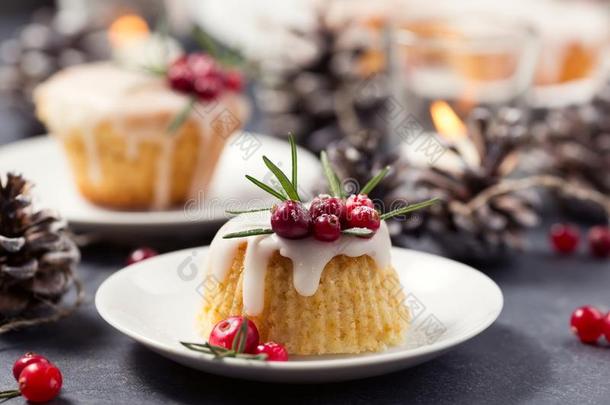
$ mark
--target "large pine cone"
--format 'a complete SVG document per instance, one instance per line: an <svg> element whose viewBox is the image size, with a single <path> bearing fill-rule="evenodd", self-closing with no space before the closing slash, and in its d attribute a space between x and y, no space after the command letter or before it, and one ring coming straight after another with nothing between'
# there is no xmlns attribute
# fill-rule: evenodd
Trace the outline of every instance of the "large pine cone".
<svg viewBox="0 0 610 405"><path fill-rule="evenodd" d="M594 189L606 195L610 194L610 135L610 82L603 90L598 93L591 103L585 105L568 107L550 112L543 121L536 124L534 133L541 149L546 155L548 166L546 170L569 181L582 186ZM568 196L561 195L564 205L571 212L584 219L599 221L607 219L604 210L592 203L576 200Z"/></svg>
<svg viewBox="0 0 610 405"><path fill-rule="evenodd" d="M416 168L407 168L403 174L405 185L401 193L386 196L388 205L392 200L405 198L412 202L438 197L443 202L416 213L411 219L390 225L397 243L414 247L422 237L434 245L432 249L448 255L464 259L492 260L502 256L511 248L519 248L521 241L520 235L523 228L535 225L539 221L536 211L537 195L532 193L510 193L493 198L472 214L464 215L458 206L467 203L482 192L500 182L509 175L516 166L516 160L519 147L525 144L527 128L524 115L518 109L506 108L494 114L485 109L474 109L469 121L469 136L477 150L480 161L478 165L467 164L459 149L448 147L447 152L462 158L463 164L460 169L450 170L438 167Z"/></svg>
<svg viewBox="0 0 610 405"><path fill-rule="evenodd" d="M0 177L0 325L18 315L43 303L56 303L69 288L74 278L74 269L80 258L79 250L66 232L66 223L55 213L49 210L36 211L32 207L29 193L30 185L22 176L8 173L5 183Z"/></svg>

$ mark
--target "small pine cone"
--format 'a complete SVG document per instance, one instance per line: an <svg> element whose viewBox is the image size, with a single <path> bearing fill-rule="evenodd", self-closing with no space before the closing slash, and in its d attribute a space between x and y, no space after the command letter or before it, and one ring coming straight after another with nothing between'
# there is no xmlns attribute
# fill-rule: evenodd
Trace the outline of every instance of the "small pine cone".
<svg viewBox="0 0 610 405"><path fill-rule="evenodd" d="M4 182L0 179L0 326L28 310L32 309L45 302L56 303L69 288L74 278L74 269L80 258L79 250L67 233L66 224L57 214L49 210L33 210L29 193L30 185L22 176L8 173Z"/></svg>

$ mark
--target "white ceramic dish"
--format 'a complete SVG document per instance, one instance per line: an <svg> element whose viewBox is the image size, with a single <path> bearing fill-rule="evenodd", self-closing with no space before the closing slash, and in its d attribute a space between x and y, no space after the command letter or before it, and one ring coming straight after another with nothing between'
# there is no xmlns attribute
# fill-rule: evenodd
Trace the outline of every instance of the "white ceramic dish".
<svg viewBox="0 0 610 405"><path fill-rule="evenodd" d="M208 251L208 247L197 249L180 251L156 257L128 267L110 276L98 290L95 301L98 312L112 326L158 353L181 364L211 373L232 377L263 381L303 383L340 381L375 376L414 366L437 356L480 333L493 323L500 313L503 305L503 296L498 286L484 274L463 264L439 256L393 247L392 261L399 274L414 320L404 344L384 352L352 355L292 357L289 362L279 363L237 359L216 360L211 356L187 350L178 343L182 341L204 341L196 332L195 317L202 303L203 280L198 268Z"/></svg>
<svg viewBox="0 0 610 405"><path fill-rule="evenodd" d="M159 234L166 237L170 233L188 234L194 232L213 231L226 220L225 209L243 209L263 206L273 200L266 193L244 180L244 174L250 174L267 181L273 177L261 160L262 155L281 157L280 166L285 168L290 166L290 148L287 142L261 134L240 132L228 140L207 195L199 197L176 209L164 211L120 211L104 209L87 202L76 189L63 152L55 140L47 136L30 139L6 145L0 148L0 173L7 171L20 172L35 183L34 196L39 204L58 210L70 223L73 229L79 231L105 233L112 236L150 235ZM299 166L308 170L300 170L299 183L303 191L310 192L321 177L320 165L315 157L305 150L299 149Z"/></svg>

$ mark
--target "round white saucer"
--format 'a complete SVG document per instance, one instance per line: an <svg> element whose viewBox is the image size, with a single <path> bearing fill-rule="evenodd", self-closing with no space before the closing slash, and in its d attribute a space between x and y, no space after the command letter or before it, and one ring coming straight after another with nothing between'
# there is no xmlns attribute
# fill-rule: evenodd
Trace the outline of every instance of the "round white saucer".
<svg viewBox="0 0 610 405"><path fill-rule="evenodd" d="M263 381L305 383L338 381L375 376L414 366L437 356L480 333L493 323L500 313L503 305L503 296L498 286L484 274L463 264L444 258L424 253L393 247L392 255L413 319L404 344L384 352L355 355L313 356L292 357L288 362L267 362L230 358L219 360L208 355L190 351L180 345L180 341L203 342L203 338L197 334L195 320L197 312L203 304L201 294L205 289L202 276L198 269L209 249L205 247L191 250L184 250L152 258L126 268L110 276L97 291L95 303L99 313L108 323L123 333L162 355L184 365L211 373L232 377Z"/></svg>
<svg viewBox="0 0 610 405"><path fill-rule="evenodd" d="M7 171L20 172L35 183L34 196L38 204L58 210L69 222L73 229L79 231L104 233L117 236L152 234L162 234L166 236L170 233L188 234L194 232L214 231L227 217L225 209L240 209L260 207L273 201L266 193L244 179L244 174L250 174L267 182L273 177L262 161L262 155L267 155L284 170L290 167L290 147L286 141L255 133L238 132L228 140L216 170L208 193L187 202L184 206L165 211L120 211L105 209L87 202L76 190L66 159L59 145L53 138L46 136L29 139L6 145L0 148L0 174ZM299 185L304 192L310 192L321 177L319 161L305 149L299 149Z"/></svg>

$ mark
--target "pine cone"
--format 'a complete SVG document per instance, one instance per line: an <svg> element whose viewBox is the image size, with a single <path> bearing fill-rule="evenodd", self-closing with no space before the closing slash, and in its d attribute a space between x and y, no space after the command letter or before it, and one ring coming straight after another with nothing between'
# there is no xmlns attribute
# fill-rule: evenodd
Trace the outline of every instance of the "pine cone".
<svg viewBox="0 0 610 405"><path fill-rule="evenodd" d="M65 222L61 220L57 214L49 210L36 211L32 207L29 193L30 185L22 176L8 173L5 183L0 177L0 326L42 303L56 303L69 288L74 278L74 269L80 258L79 250L67 234Z"/></svg>
<svg viewBox="0 0 610 405"><path fill-rule="evenodd" d="M550 112L544 120L536 125L535 135L541 150L546 154L548 161L548 171L569 181L598 191L604 194L610 194L610 121L610 82L589 104L564 108ZM574 199L564 195L560 195L565 206L572 213L583 219L587 219L595 221L603 221L606 217L605 213L601 208L590 203Z"/></svg>
<svg viewBox="0 0 610 405"><path fill-rule="evenodd" d="M531 193L511 193L493 198L471 215L464 216L455 206L455 202L466 204L479 194L508 176L515 167L518 149L526 142L527 127L522 113L518 109L504 108L494 115L485 109L475 109L468 122L469 135L478 153L480 164L476 165L467 164L459 149L448 147L447 151L461 158L464 163L459 170L447 170L439 167L417 168L407 168L402 175L406 186L402 193L386 196L386 201L407 198L411 202L439 197L443 202L419 212L412 220L390 224L397 243L412 247L418 238L424 237L436 245L434 249L457 258L487 260L500 256L510 248L518 248L521 242L520 235L523 228L535 225L539 220L536 212L537 196Z"/></svg>
<svg viewBox="0 0 610 405"><path fill-rule="evenodd" d="M390 172L368 196L378 204L383 204L386 196L394 194L397 188L402 186L400 175L406 164L397 153L390 152L386 144L384 135L374 130L362 130L356 133L348 135L342 140L331 143L327 149L329 159L338 175L343 181L342 185L347 194L356 193L378 172L387 166L391 167Z"/></svg>
<svg viewBox="0 0 610 405"><path fill-rule="evenodd" d="M287 60L286 63L263 64L263 76L257 92L258 103L265 114L266 124L275 135L284 137L290 132L294 134L298 143L317 153L326 148L329 143L340 139L352 130L341 123L341 116L346 108L358 118L360 124L372 129L384 130L385 124L382 114L388 94L383 82L382 72L375 55L373 39L362 26L352 22L333 24L329 23L323 10L320 9L315 29L308 31L291 31L287 34L300 38L302 43L307 43L314 51L299 60ZM380 83L368 83L371 88L377 88L378 92L363 91L364 79ZM367 78L374 73L378 75Z"/></svg>

